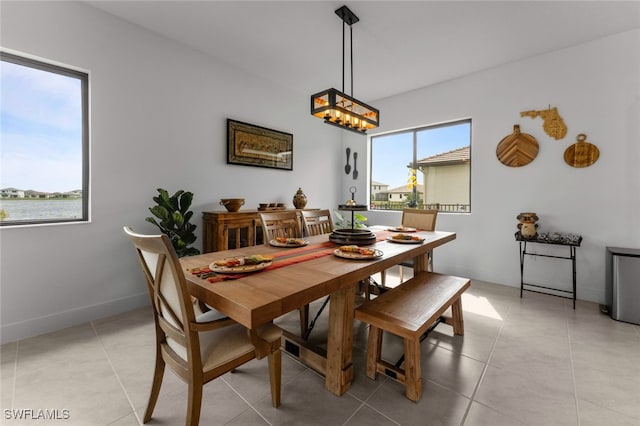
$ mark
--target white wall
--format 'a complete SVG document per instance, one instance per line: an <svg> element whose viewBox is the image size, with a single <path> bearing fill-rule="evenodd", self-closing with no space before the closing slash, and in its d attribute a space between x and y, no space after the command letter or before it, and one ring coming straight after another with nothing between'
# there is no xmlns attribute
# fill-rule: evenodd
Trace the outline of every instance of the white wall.
<svg viewBox="0 0 640 426"><path fill-rule="evenodd" d="M542 231L562 231L583 234L584 240L577 252L577 298L604 303L605 295L605 246L640 247L640 227L637 220L640 207L640 57L640 30L635 30L450 81L446 83L370 103L381 109L381 132L467 118L472 118L472 155L471 214L440 214L436 228L458 232L456 241L435 251L435 268L441 271L513 286L520 286L518 245L514 240L517 213L525 211L537 212ZM522 131L536 136L541 147L538 156L530 165L519 168L506 167L496 159L496 147L499 141L511 132L515 123L520 123ZM539 258L527 258L528 281L567 287L571 281L571 262ZM600 159L590 167L576 170L563 162L563 151L576 141L578 133L586 133L589 141L600 148ZM520 111L543 108L556 105L568 128L568 135L559 142L543 133L541 119L520 118ZM400 213L368 212L369 223L399 223ZM365 142L354 140L345 141L352 150L365 151ZM366 190L366 182L360 181L358 187L361 194ZM534 250L544 251L540 245L530 245Z"/></svg>
<svg viewBox="0 0 640 426"><path fill-rule="evenodd" d="M324 124L308 113L308 94L299 94L231 68L220 62L134 26L82 3L54 2L3 2L0 26L2 47L81 68L90 71L91 99L91 223L0 230L0 279L2 342L10 341L127 310L149 302L142 276L131 245L122 232L123 224L142 232L157 232L156 228L144 221L159 186L173 192L181 188L194 192L194 223L199 225L196 246L201 247L201 211L222 209L217 200L226 197L245 197L247 208L256 208L260 202L283 202L292 207L292 197L300 185L309 199L308 207L327 207L335 205L339 197L342 150L340 130ZM226 117L294 134L293 172L226 164Z"/></svg>
<svg viewBox="0 0 640 426"><path fill-rule="evenodd" d="M308 94L299 94L244 73L83 4L60 2L3 2L0 26L2 47L80 67L90 72L92 127L92 220L91 224L0 229L0 319L3 343L122 311L147 303L147 296L133 250L120 229L127 224L143 232L156 232L145 220L157 187L192 190L196 195L193 208L198 226L201 211L221 208L216 203L220 197L245 196L248 208L269 200L289 203L299 185L309 197L309 206L331 207L350 198L349 186L357 185L356 201L367 202L366 138L324 124L308 114ZM606 245L640 247L640 230L636 219L640 206L640 97L639 30L540 56L395 97L370 102L381 109L382 132L472 117L472 214L441 214L437 228L456 231L458 240L437 250L434 263L440 271L511 285L519 284L517 244L513 239L518 212L537 211L542 229L581 233L586 238L578 252L578 298L596 301L604 300L604 253ZM225 119L229 117L294 134L294 172L225 164L226 136ZM506 168L495 158L495 146L517 123L540 140L540 154L532 164L521 168ZM554 141L543 133L540 119L520 118L519 111L557 105L570 130L565 140ZM563 163L562 154L580 132L601 149L600 161L587 169L574 169ZM533 277L568 284L570 266L541 259L533 261ZM359 153L357 182L343 173L346 146ZM369 223L397 223L400 214L368 212Z"/></svg>

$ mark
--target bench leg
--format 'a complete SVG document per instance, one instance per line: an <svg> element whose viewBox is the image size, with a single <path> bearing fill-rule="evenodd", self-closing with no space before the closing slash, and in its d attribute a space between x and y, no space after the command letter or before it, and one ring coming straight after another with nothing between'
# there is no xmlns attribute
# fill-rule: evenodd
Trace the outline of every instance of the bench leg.
<svg viewBox="0 0 640 426"><path fill-rule="evenodd" d="M404 363L405 377L405 394L407 398L415 402L419 401L422 391L420 355L420 339L410 339L404 338L404 349L405 359Z"/></svg>
<svg viewBox="0 0 640 426"><path fill-rule="evenodd" d="M464 328L463 313L462 309L461 296L452 305L452 310L453 330L455 335L464 335Z"/></svg>
<svg viewBox="0 0 640 426"><path fill-rule="evenodd" d="M375 381L377 374L377 365L381 359L381 352L383 331L379 327L370 326L368 341L367 354L367 376Z"/></svg>

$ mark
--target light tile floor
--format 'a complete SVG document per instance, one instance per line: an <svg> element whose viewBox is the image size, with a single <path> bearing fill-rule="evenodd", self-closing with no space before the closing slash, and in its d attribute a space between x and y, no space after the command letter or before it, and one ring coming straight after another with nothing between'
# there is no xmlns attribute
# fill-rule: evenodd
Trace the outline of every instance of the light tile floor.
<svg viewBox="0 0 640 426"><path fill-rule="evenodd" d="M449 326L442 324L422 343L423 396L417 404L405 399L402 386L383 376L372 382L365 374L366 325L354 323L354 381L348 393L338 398L325 390L322 377L289 357L283 356L282 406L278 409L271 408L266 360L253 361L205 386L201 425L538 425L640 425L640 326L614 321L600 313L597 303L578 302L574 311L569 300L527 292L521 300L516 288L475 281L464 296L465 336L453 336ZM1 346L1 424L118 425L138 425L146 405L153 369L154 331L150 308L143 308L131 312ZM167 369L160 396L151 425L183 425L186 411L186 386ZM69 419L24 421L12 418L21 410L45 410ZM401 340L385 336L384 353L390 360L401 356ZM298 328L296 311L276 321L283 327L295 332ZM310 339L320 341L327 328L325 312L320 318ZM312 305L312 312L321 304L320 300Z"/></svg>

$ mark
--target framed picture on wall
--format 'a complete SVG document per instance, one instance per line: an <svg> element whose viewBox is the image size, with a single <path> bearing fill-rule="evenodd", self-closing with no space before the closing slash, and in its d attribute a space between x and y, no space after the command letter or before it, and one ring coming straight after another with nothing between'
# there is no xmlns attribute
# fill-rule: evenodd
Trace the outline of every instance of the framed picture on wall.
<svg viewBox="0 0 640 426"><path fill-rule="evenodd" d="M280 169L287 170L292 170L293 134L278 131L230 119L227 119L227 164L236 164Z"/></svg>

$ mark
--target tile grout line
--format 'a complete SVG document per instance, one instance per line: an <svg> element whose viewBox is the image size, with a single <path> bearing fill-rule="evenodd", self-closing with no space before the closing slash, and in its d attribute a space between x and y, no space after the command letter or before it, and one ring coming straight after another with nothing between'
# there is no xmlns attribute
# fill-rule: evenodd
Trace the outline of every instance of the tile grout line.
<svg viewBox="0 0 640 426"><path fill-rule="evenodd" d="M470 398L470 401L466 409L462 419L460 425L464 425L470 410L471 406L475 400L476 395L478 390L482 383L486 374L490 361L495 351L497 344L502 332L504 325L504 321L503 321L497 334L489 355L484 365L483 370L478 381ZM511 309L511 303L504 317L507 318Z"/></svg>
<svg viewBox="0 0 640 426"><path fill-rule="evenodd" d="M377 387L372 391L368 397L362 400L354 395L348 394L355 399L362 402L360 406L343 424L343 426L350 420L365 406L370 409L397 425L400 426L400 423L399 423L384 413L380 411L374 406L367 402L381 389L383 385L389 381L389 378L384 377L385 380L381 380Z"/></svg>
<svg viewBox="0 0 640 426"><path fill-rule="evenodd" d="M11 395L11 409L13 410L15 407L15 395L16 391L17 375L17 371L19 347L20 340L19 339L16 343L15 356L13 370L14 368Z"/></svg>
<svg viewBox="0 0 640 426"><path fill-rule="evenodd" d="M143 424L136 411L134 404L125 388L123 383L115 368L109 355L99 334L96 329L93 321L89 322L93 331L101 346L106 357L110 367L116 378L124 394L127 401L132 409L134 415L139 424Z"/></svg>
<svg viewBox="0 0 640 426"><path fill-rule="evenodd" d="M573 389L576 411L577 422L577 426L580 426L581 422L577 387L576 384L576 380L574 362L574 358L572 348L572 343L568 317L567 314L567 309L570 309L566 304L564 308L565 314L565 318L567 329L567 334L569 350L569 357L571 368L571 375L572 379Z"/></svg>
<svg viewBox="0 0 640 426"><path fill-rule="evenodd" d="M248 405L248 408L252 410L270 426L273 426L271 422L261 414L259 410L255 408L253 404L252 404L225 379L224 375L219 377L226 385L228 387L241 399ZM243 414L246 410L237 416L230 420L232 421ZM261 399L269 398L269 396L266 396Z"/></svg>

